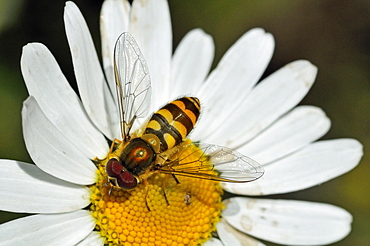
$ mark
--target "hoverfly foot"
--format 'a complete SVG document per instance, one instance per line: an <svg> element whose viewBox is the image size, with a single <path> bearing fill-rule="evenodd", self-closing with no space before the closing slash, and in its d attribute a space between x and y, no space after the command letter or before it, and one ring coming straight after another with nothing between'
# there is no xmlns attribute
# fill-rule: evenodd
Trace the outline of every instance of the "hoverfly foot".
<svg viewBox="0 0 370 246"><path fill-rule="evenodd" d="M170 204L167 197L165 190L163 188L163 193L167 206L171 205Z"/></svg>
<svg viewBox="0 0 370 246"><path fill-rule="evenodd" d="M110 197L111 195L113 190L113 186L111 186L108 193L109 195Z"/></svg>
<svg viewBox="0 0 370 246"><path fill-rule="evenodd" d="M152 210L150 209L147 201L145 201L145 204L149 212Z"/></svg>
<svg viewBox="0 0 370 246"><path fill-rule="evenodd" d="M172 176L177 184L180 184L179 180L178 180L174 174L172 174Z"/></svg>

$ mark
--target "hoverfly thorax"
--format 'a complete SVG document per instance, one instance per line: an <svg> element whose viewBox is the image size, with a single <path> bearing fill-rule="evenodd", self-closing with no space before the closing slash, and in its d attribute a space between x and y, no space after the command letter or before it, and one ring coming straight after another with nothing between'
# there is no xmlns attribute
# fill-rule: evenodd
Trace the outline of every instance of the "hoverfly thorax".
<svg viewBox="0 0 370 246"><path fill-rule="evenodd" d="M156 157L156 155L152 147L144 140L140 138L136 138L131 140L127 146L124 149L120 156L122 164L127 170L135 174L135 175L139 175L143 173L154 161Z"/></svg>

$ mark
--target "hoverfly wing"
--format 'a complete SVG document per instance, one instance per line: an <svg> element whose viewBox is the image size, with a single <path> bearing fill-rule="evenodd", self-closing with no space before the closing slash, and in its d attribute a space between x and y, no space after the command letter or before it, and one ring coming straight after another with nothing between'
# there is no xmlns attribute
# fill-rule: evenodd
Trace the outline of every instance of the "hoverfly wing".
<svg viewBox="0 0 370 246"><path fill-rule="evenodd" d="M264 170L262 166L258 163L252 159L238 152L226 147L214 145L200 144L199 146L202 151L209 159L210 164L214 166L215 170L219 172L221 178L228 179L235 182L248 182L253 181L259 178L264 174Z"/></svg>
<svg viewBox="0 0 370 246"><path fill-rule="evenodd" d="M160 172L182 176L186 176L196 178L206 179L225 182L235 182L240 183L253 181L261 177L264 173L263 167L255 161L248 157L238 152L228 148L216 145L200 143L192 143L182 147L176 155L175 153L176 159L168 162L168 164L163 165Z"/></svg>
<svg viewBox="0 0 370 246"><path fill-rule="evenodd" d="M144 58L134 38L128 33L122 33L116 41L114 52L114 70L117 89L121 126L122 138L124 139L129 136L130 129L133 125L136 118L143 118L147 116L150 105L151 97L151 84L148 67Z"/></svg>

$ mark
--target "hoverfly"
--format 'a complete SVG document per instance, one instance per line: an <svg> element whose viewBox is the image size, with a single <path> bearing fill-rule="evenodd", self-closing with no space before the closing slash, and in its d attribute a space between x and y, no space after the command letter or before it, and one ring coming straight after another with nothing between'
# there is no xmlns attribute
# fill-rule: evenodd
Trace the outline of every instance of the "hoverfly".
<svg viewBox="0 0 370 246"><path fill-rule="evenodd" d="M147 65L134 38L128 33L122 33L116 43L114 53L114 70L117 90L122 140L114 140L111 149L106 166L106 171L109 183L114 187L130 190L135 188L140 182L145 182L148 177L154 173L161 173L172 175L178 183L176 176L181 176L227 182L247 182L255 180L263 175L263 168L255 161L235 151L221 146L199 143L192 143L187 137L194 127L200 115L200 100L195 97L185 97L177 99L169 103L154 113L141 129L131 133L131 129L141 119L146 117L151 103L151 84Z"/></svg>

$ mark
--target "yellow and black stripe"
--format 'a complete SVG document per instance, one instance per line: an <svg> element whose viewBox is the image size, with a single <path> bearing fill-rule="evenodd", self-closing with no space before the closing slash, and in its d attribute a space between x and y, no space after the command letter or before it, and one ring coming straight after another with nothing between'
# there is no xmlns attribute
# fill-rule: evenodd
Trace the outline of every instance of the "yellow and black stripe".
<svg viewBox="0 0 370 246"><path fill-rule="evenodd" d="M198 98L192 97L184 97L169 103L156 112L151 118L147 126L144 134L154 134L159 138L160 142L160 152L163 152L167 150L172 148L183 141L191 131L194 127L199 117L200 113L200 102Z"/></svg>

